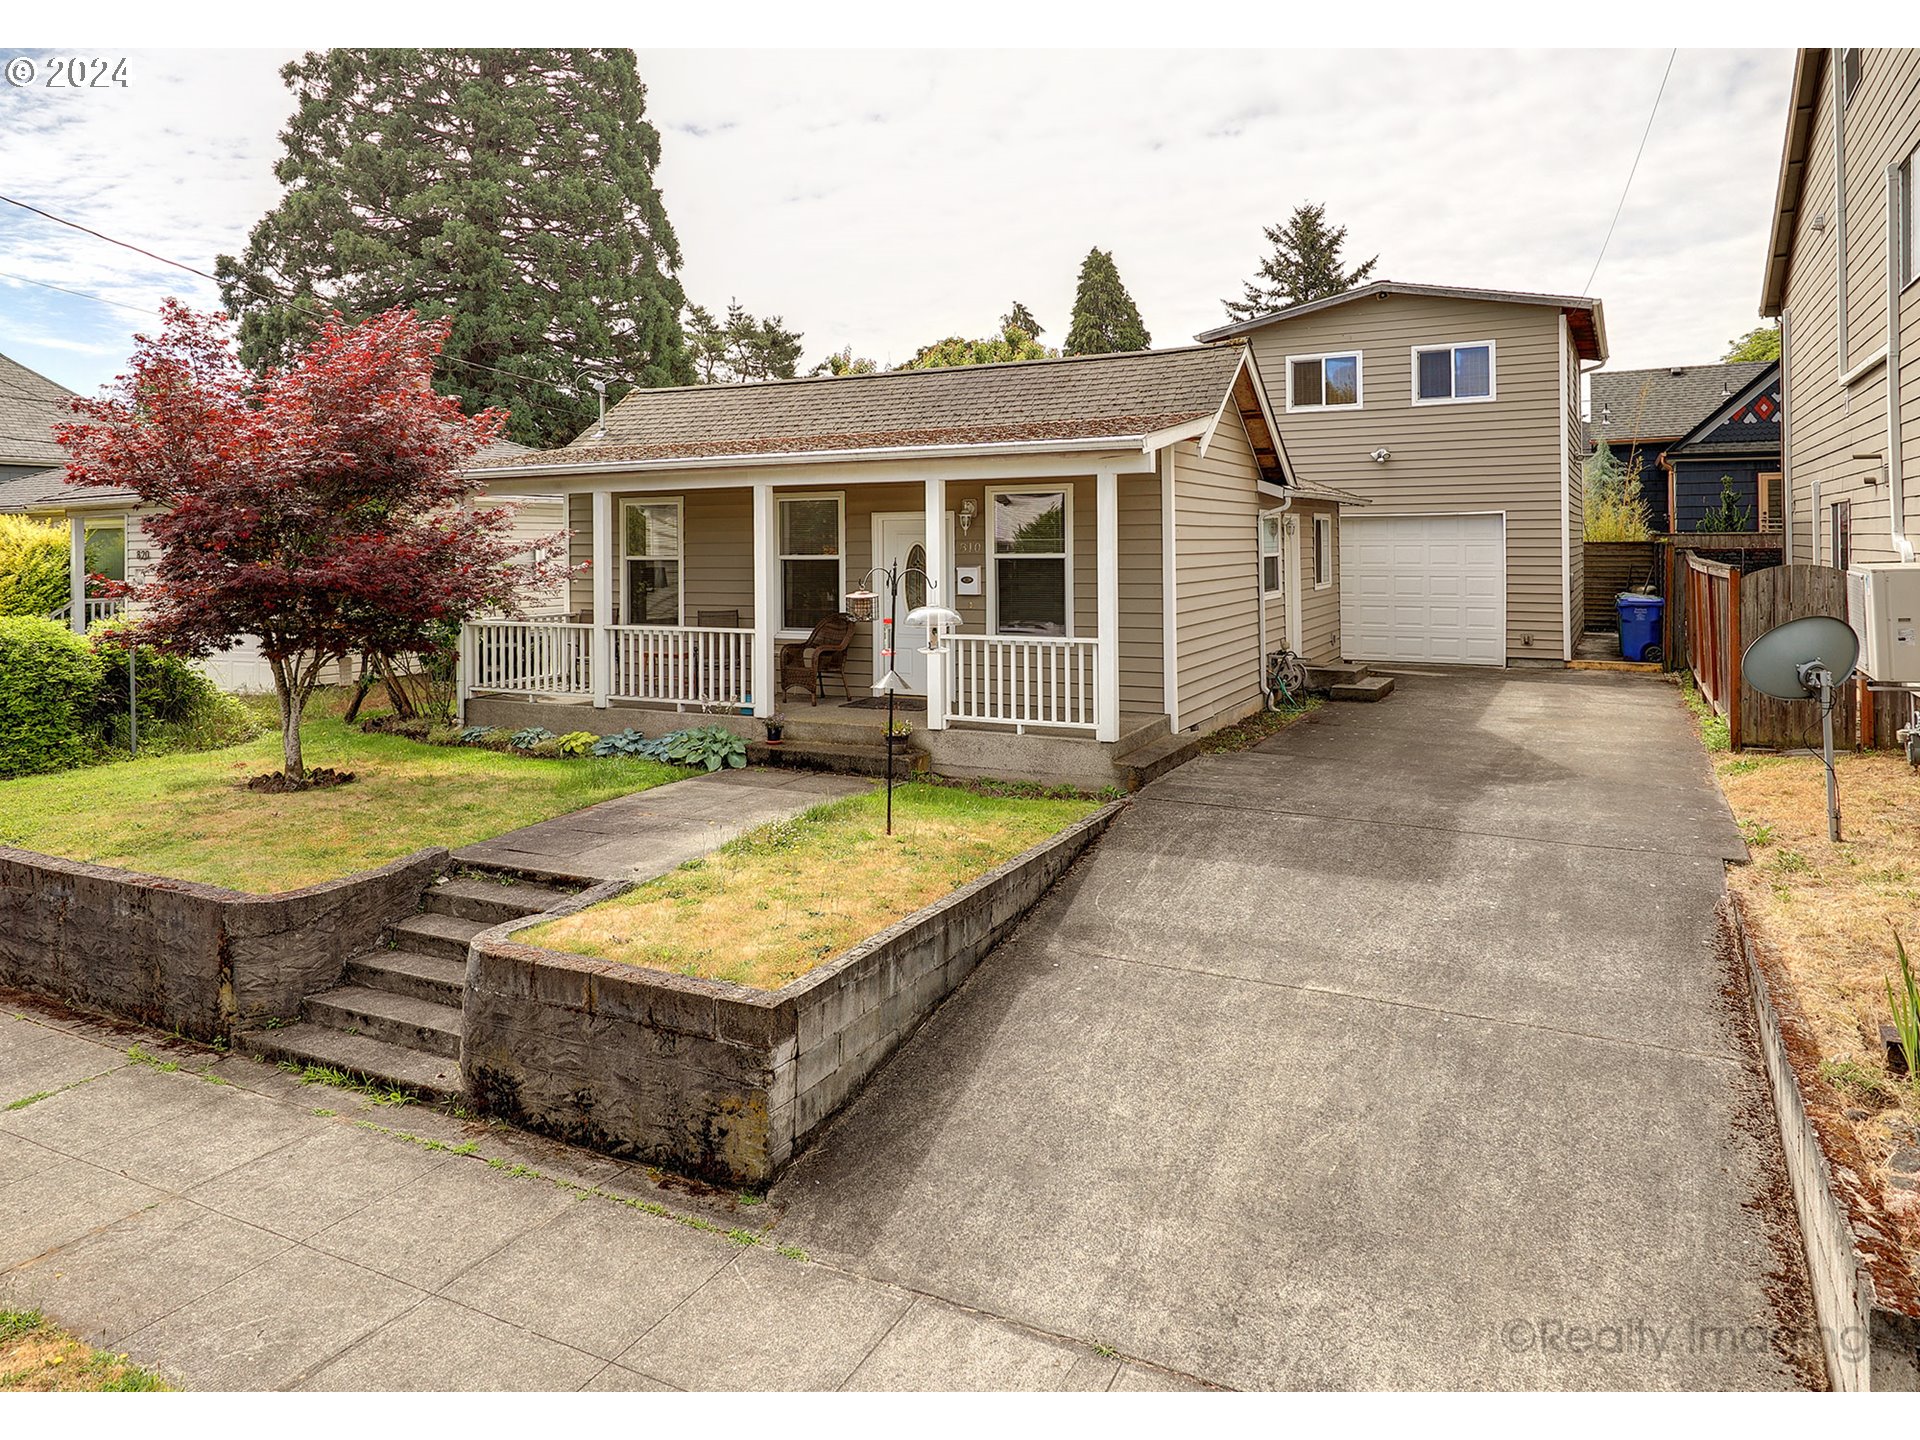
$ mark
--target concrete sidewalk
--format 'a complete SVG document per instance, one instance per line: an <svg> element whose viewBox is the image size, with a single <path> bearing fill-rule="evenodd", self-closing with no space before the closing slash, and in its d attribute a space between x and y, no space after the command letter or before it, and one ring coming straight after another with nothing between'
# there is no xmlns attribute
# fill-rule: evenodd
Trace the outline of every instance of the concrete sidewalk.
<svg viewBox="0 0 1920 1440"><path fill-rule="evenodd" d="M354 1092L301 1083L270 1066L75 1017L9 994L0 1010L0 1308L38 1308L77 1333L195 1389L642 1389L1185 1388L1193 1382L1077 1342L808 1261L786 1246L773 1207L686 1185L665 1189L645 1170L415 1106L376 1107ZM160 1063L130 1060L133 1045Z"/></svg>
<svg viewBox="0 0 1920 1440"><path fill-rule="evenodd" d="M506 868L544 880L587 885L615 879L646 880L662 875L761 825L791 816L822 802L872 790L872 780L794 770L749 768L722 770L616 798L459 849L453 853L457 862Z"/></svg>

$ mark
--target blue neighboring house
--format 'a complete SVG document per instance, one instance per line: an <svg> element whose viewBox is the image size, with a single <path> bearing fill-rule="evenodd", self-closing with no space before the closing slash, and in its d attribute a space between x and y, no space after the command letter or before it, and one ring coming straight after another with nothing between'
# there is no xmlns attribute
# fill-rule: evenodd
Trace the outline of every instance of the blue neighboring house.
<svg viewBox="0 0 1920 1440"><path fill-rule="evenodd" d="M1669 475L1669 508L1674 532L1697 532L1703 518L1720 510L1722 489L1731 486L1746 520L1740 530L1779 530L1782 525L1781 467L1782 407L1780 363L1776 360L1712 411L1665 451L1662 462Z"/></svg>
<svg viewBox="0 0 1920 1440"><path fill-rule="evenodd" d="M1638 476L1655 532L1695 533L1703 516L1717 508L1723 474L1732 480L1747 512L1747 530L1779 528L1780 374L1778 362L1725 362L1641 370L1595 372L1590 378L1589 444L1604 438L1624 467Z"/></svg>

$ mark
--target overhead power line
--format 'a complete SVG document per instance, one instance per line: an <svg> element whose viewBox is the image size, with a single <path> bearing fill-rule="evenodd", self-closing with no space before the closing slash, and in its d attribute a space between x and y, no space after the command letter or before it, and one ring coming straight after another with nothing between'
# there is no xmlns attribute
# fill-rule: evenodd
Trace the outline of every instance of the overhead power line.
<svg viewBox="0 0 1920 1440"><path fill-rule="evenodd" d="M7 272L0 272L0 278L42 288L78 298L86 299L102 305L111 306L155 317L158 312L100 296Z"/></svg>
<svg viewBox="0 0 1920 1440"><path fill-rule="evenodd" d="M1644 129L1618 203L1587 281L1578 292L1583 295L1589 294L1619 219L1649 137L1654 120L1677 54L1677 47L1671 50Z"/></svg>

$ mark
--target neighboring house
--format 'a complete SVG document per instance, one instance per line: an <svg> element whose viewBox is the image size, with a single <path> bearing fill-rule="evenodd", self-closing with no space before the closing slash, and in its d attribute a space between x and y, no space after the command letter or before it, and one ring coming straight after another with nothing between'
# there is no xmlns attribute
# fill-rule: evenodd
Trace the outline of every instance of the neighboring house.
<svg viewBox="0 0 1920 1440"><path fill-rule="evenodd" d="M68 526L73 594L84 597L89 576L140 585L150 578L158 550L146 532L145 519L155 512L132 491L114 487L75 487L64 482L65 453L52 441L51 428L72 418L67 406L73 393L0 355L0 433L9 437L0 443L0 513L24 514ZM238 691L271 690L271 672L250 639L207 659L202 665L221 688ZM507 502L514 507L514 529L529 545L564 528L564 510L557 497L521 496ZM126 602L97 595L84 598L77 612L71 602L53 615L77 630L126 610ZM524 603L531 613L554 613L565 600L555 589L525 596ZM510 456L527 448L503 441L482 453L489 457ZM350 679L344 668L334 679Z"/></svg>
<svg viewBox="0 0 1920 1440"><path fill-rule="evenodd" d="M1727 397L1665 451L1662 462L1668 479L1671 531L1683 534L1699 532L1712 516L1712 528L1770 532L1781 528L1783 508L1781 453L1782 409L1779 362L1769 362L1750 380ZM1745 523L1727 528L1720 518L1723 491L1730 487Z"/></svg>
<svg viewBox="0 0 1920 1440"><path fill-rule="evenodd" d="M1240 719L1263 704L1263 655L1285 642L1312 658L1336 659L1338 494L1292 473L1250 350L1209 345L1148 352L750 384L635 390L570 446L478 466L491 490L565 491L578 569L570 624L480 623L467 627L469 716L556 728L672 728L681 709L819 718L808 682L783 690L779 656L863 588L882 591L879 617L855 628L845 666L856 710L872 703L887 599L869 570L894 563L923 572L904 587L894 665L906 694L925 703L920 742L943 772L1097 776L1131 746ZM961 621L930 655L928 626L906 619L921 604L954 609Z"/></svg>
<svg viewBox="0 0 1920 1440"><path fill-rule="evenodd" d="M1920 452L1920 390L1913 367L1920 362L1920 189L1920 49L1801 49L1797 58L1759 310L1782 322L1787 562L1835 565L1914 560L1904 496Z"/></svg>
<svg viewBox="0 0 1920 1440"><path fill-rule="evenodd" d="M1607 347L1601 304L1591 298L1382 282L1203 333L1203 342L1244 338L1254 352L1299 475L1365 498L1368 512L1344 517L1340 547L1341 651L1348 660L1485 664L1562 663L1571 658L1581 612L1584 442L1579 405L1582 362L1604 362Z"/></svg>
<svg viewBox="0 0 1920 1440"><path fill-rule="evenodd" d="M1682 502L1680 523L1674 523L1676 479L1667 464L1668 451L1722 409L1737 408L1763 429L1748 429L1743 459L1752 462L1751 474L1735 476L1758 525L1761 474L1770 474L1771 516L1776 527L1779 518L1778 409L1779 403L1777 361L1721 363L1619 371L1600 370L1589 375L1588 433L1589 451L1602 438L1628 474L1638 474L1653 531L1693 531L1702 510ZM1770 399L1762 406L1757 395L1740 406L1733 404L1771 374ZM1720 490L1718 472L1705 508L1712 508ZM1755 406L1773 411L1763 418ZM1689 486L1699 478L1689 474Z"/></svg>
<svg viewBox="0 0 1920 1440"><path fill-rule="evenodd" d="M0 354L0 485L65 465L65 455L51 437L51 426L71 418L66 408L74 393L6 356Z"/></svg>

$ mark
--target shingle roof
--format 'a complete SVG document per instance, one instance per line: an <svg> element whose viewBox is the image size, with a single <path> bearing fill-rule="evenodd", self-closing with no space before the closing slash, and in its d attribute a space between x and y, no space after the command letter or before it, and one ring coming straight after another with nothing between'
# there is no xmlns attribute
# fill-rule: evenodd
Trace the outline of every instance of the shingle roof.
<svg viewBox="0 0 1920 1440"><path fill-rule="evenodd" d="M1588 434L1591 442L1603 436L1612 445L1634 441L1678 439L1770 367L1772 360L1619 371L1596 371L1590 377Z"/></svg>
<svg viewBox="0 0 1920 1440"><path fill-rule="evenodd" d="M799 380L633 390L608 414L604 437L589 429L568 446L505 460L483 459L475 469L518 464L589 464L890 448L1106 438L1135 438L1217 413L1244 358L1240 347L1193 346L1167 350Z"/></svg>
<svg viewBox="0 0 1920 1440"><path fill-rule="evenodd" d="M4 355L0 355L0 465L63 465L67 457L51 437L51 426L74 418L66 407L74 393Z"/></svg>
<svg viewBox="0 0 1920 1440"><path fill-rule="evenodd" d="M70 492L63 482L64 468L58 468L0 480L0 513L15 513L46 508L63 504Z"/></svg>
<svg viewBox="0 0 1920 1440"><path fill-rule="evenodd" d="M1289 319L1364 299L1398 294L1462 300L1557 307L1567 316L1575 345L1581 359L1603 360L1607 352L1602 302L1591 297L1381 280L1309 302L1305 302L1201 332L1195 339L1205 342L1238 337L1273 322Z"/></svg>

